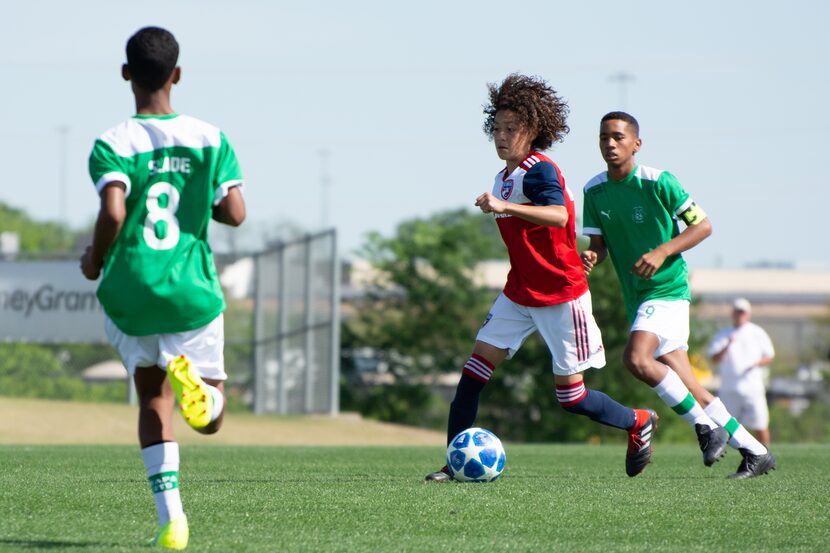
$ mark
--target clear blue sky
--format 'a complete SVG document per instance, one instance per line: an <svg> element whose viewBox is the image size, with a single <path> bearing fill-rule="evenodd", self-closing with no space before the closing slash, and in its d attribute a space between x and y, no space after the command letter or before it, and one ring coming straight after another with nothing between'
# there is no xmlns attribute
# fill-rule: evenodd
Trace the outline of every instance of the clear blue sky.
<svg viewBox="0 0 830 553"><path fill-rule="evenodd" d="M67 207L69 223L82 226L94 217L98 202L85 170L88 151L96 135L134 113L129 87L119 76L126 39L141 26L155 24L169 28L181 42L182 83L174 88L173 107L221 126L235 146L247 179L250 225L241 235L252 247L287 223L314 231L321 225L320 150L330 151L329 222L339 228L345 251L356 249L370 229L389 234L400 220L471 204L476 195L489 188L501 164L481 130L485 85L517 70L548 79L569 100L571 134L549 153L561 167L581 209L581 186L604 167L595 143L599 117L621 106L640 119L644 143L640 163L673 171L712 218L716 234L688 256L693 266L737 266L764 259L830 267L827 222L830 194L826 162L830 157L830 61L830 4L823 2L547 2L387 2L119 1L51 2L32 0L5 6L0 46L3 91L0 106L0 149L5 176L0 198L42 220L60 216L60 125L68 126ZM608 79L621 71L634 75L623 106L620 87Z"/></svg>

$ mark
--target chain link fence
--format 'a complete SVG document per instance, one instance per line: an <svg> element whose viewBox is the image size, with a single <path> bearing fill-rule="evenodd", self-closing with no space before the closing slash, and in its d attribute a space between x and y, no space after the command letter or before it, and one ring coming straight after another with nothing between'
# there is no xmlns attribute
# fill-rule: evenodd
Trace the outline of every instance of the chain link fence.
<svg viewBox="0 0 830 553"><path fill-rule="evenodd" d="M332 230L279 243L256 255L215 255L215 261L226 296L225 337L226 393L229 409L249 409L261 414L337 413L339 408L339 276L336 233ZM94 295L98 284L81 278L75 256L59 255L19 261L0 261L0 396L7 396L88 401L136 401L117 353L108 344L103 331L103 312Z"/></svg>
<svg viewBox="0 0 830 553"><path fill-rule="evenodd" d="M254 328L255 392L253 404L255 413L337 413L339 409L339 272L335 231L328 231L291 242L279 244L255 257L255 301Z"/></svg>

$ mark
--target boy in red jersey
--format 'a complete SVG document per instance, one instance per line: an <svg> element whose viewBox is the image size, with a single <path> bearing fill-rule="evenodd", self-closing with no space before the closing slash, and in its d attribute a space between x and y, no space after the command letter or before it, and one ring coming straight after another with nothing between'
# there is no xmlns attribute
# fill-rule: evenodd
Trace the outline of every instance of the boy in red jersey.
<svg viewBox="0 0 830 553"><path fill-rule="evenodd" d="M566 124L567 105L545 81L512 73L499 86L489 85L489 105L485 107L484 131L495 143L497 154L507 165L496 177L493 191L479 195L474 204L485 213L493 213L509 254L511 267L505 288L494 304L478 334L472 355L465 365L450 410L448 424L448 443L459 432L473 425L478 409L479 395L498 364L515 353L530 334L538 330L552 353L557 398L565 411L586 416L597 422L629 431L629 444L626 460L626 473L633 477L644 470L651 457L651 436L657 425L657 416L653 411L627 408L600 392L585 387L582 372L591 367L600 368L606 365L601 335L592 315L591 298L576 244L574 204L558 166L539 152L562 140L569 129ZM426 476L427 481L447 481L451 479L447 466Z"/></svg>

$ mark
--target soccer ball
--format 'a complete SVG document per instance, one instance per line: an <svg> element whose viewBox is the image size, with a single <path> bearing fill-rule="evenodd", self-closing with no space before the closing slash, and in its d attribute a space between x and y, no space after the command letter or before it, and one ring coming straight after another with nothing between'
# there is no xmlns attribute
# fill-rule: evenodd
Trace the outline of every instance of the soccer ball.
<svg viewBox="0 0 830 553"><path fill-rule="evenodd" d="M499 439L491 432L485 429L474 427L463 431L454 437L447 449L447 464L450 474L455 480L463 482L491 482L497 479L504 469L506 458L505 451Z"/></svg>

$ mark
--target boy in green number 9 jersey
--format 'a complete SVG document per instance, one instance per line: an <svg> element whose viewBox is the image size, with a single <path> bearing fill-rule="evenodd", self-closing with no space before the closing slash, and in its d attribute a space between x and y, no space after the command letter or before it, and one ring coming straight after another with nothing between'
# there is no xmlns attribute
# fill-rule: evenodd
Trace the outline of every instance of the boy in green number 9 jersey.
<svg viewBox="0 0 830 553"><path fill-rule="evenodd" d="M727 410L723 404L696 381L688 356L689 314L690 293L687 264L680 254L695 246L711 234L711 224L704 211L698 207L672 173L636 164L635 157L642 144L636 119L625 112L610 112L602 118L600 130L600 149L608 169L584 185L583 232L590 237L590 245L581 255L586 275L609 254L621 285L627 316L631 325L629 340L624 353L624 363L633 375L653 388L660 398L694 427L703 453L704 464L710 466L724 455L727 443L740 450L743 460L733 478L743 479L764 474L775 467L775 458ZM683 220L686 228L680 232L677 219Z"/></svg>
<svg viewBox="0 0 830 553"><path fill-rule="evenodd" d="M136 115L102 134L94 143L88 166L101 203L92 244L81 257L81 271L92 281L102 276L97 294L106 314L106 334L135 381L139 399L139 434L142 456L157 508L159 527L154 543L163 548L182 549L188 545L189 531L178 488L179 452L171 421L176 400L185 419L195 430L208 434L217 432L222 422L224 403L223 312L225 304L206 234L210 219L237 227L245 219L241 172L233 149L220 129L200 120L174 112L170 103L170 88L179 81L178 44L172 34L161 28L149 27L140 30L127 42L127 62L122 68L122 78L131 82L136 104Z"/></svg>

